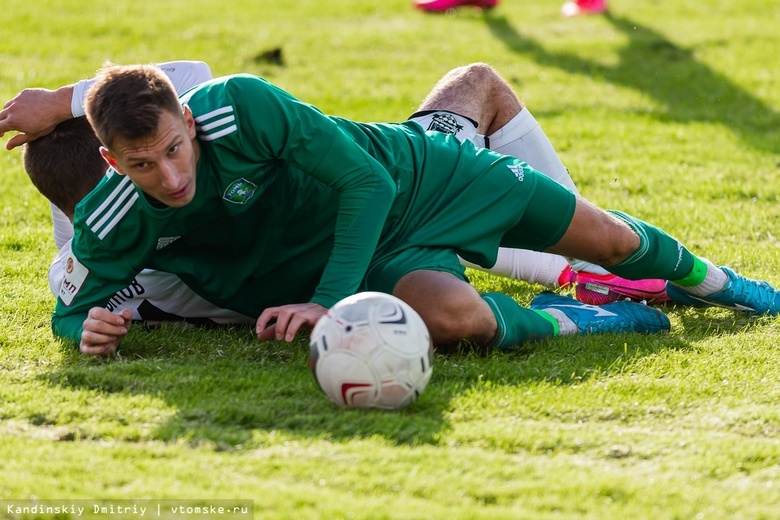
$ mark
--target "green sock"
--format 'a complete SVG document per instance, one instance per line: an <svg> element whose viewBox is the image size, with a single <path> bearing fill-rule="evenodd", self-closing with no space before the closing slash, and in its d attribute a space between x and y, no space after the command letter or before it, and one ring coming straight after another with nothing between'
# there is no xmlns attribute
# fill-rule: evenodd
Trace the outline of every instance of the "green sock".
<svg viewBox="0 0 780 520"><path fill-rule="evenodd" d="M612 273L625 278L635 280L650 278L658 278L674 281L684 280L691 276L698 263L704 265L704 275L706 275L706 266L679 242L662 230L629 215L616 211L610 210L609 212L627 223L636 233L640 239L640 245L636 252L618 264L607 268Z"/></svg>
<svg viewBox="0 0 780 520"><path fill-rule="evenodd" d="M501 350L506 350L529 341L551 338L558 334L558 325L556 320L546 313L522 307L513 298L501 293L487 293L481 296L487 302L495 316L498 326L496 335L489 346Z"/></svg>
<svg viewBox="0 0 780 520"><path fill-rule="evenodd" d="M706 263L697 257L694 257L694 264L691 272L685 277L675 281L675 284L685 287L692 287L701 284L704 280L708 272L708 267Z"/></svg>

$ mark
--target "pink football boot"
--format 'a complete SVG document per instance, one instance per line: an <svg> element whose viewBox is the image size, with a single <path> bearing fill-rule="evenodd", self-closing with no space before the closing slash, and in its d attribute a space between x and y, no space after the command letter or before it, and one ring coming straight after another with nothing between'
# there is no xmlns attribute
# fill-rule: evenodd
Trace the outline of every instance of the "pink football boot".
<svg viewBox="0 0 780 520"><path fill-rule="evenodd" d="M575 294L579 301L593 305L601 305L620 300L629 299L635 301L645 301L649 303L661 303L669 300L666 290L666 281L661 279L628 280L611 274L602 275L581 271L576 274Z"/></svg>
<svg viewBox="0 0 780 520"><path fill-rule="evenodd" d="M419 9L429 12L434 12L441 13L462 6L472 6L484 9L489 9L494 7L498 4L499 0L415 0L414 5Z"/></svg>
<svg viewBox="0 0 780 520"><path fill-rule="evenodd" d="M607 9L606 4L606 0L575 0L571 1L568 1L562 5L561 11L564 16L569 17L586 14L597 14L605 12Z"/></svg>

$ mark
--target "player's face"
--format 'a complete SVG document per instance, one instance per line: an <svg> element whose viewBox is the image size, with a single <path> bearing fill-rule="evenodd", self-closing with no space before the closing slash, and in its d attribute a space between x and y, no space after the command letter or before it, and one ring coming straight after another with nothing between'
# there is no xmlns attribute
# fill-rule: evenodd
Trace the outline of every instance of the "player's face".
<svg viewBox="0 0 780 520"><path fill-rule="evenodd" d="M193 200L196 188L196 170L198 155L198 150L193 140L196 132L194 119L189 109L185 107L184 116L165 111L159 121L156 134L148 138L137 140L128 140L118 139L110 151L103 149L104 156L119 173L127 175L135 185L148 195L168 206L175 207L183 207Z"/></svg>

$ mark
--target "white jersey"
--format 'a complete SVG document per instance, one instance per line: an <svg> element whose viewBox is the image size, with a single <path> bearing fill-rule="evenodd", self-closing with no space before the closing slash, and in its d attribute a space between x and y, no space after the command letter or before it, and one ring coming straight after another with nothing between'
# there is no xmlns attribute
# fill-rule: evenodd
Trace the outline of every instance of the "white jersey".
<svg viewBox="0 0 780 520"><path fill-rule="evenodd" d="M215 323L219 324L240 323L252 324L254 320L248 316L218 307L196 294L175 275L165 272L146 269L139 273L128 287L115 293L106 307L110 311L116 313L126 308L133 312L132 320L153 322L166 321L185 321L193 323ZM56 296L64 279L67 260L71 253L71 244L70 239L62 248L52 263L48 274L50 290Z"/></svg>

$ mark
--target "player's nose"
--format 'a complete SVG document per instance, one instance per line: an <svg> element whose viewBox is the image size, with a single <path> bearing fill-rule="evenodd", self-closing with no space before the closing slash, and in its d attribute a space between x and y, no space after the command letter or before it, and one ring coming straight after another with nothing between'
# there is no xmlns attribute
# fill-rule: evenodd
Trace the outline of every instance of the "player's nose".
<svg viewBox="0 0 780 520"><path fill-rule="evenodd" d="M181 178L181 174L175 164L170 161L162 161L159 165L159 177L161 186L165 188L174 190L179 188L179 183Z"/></svg>

